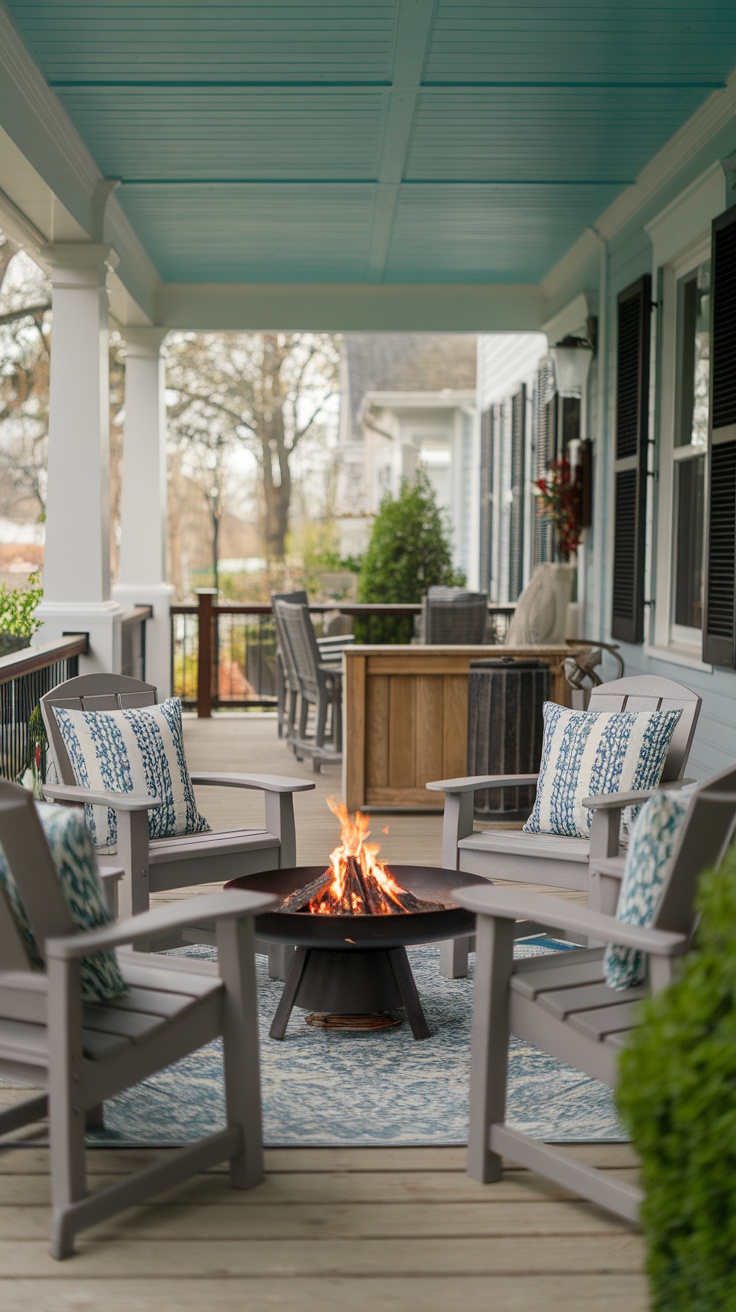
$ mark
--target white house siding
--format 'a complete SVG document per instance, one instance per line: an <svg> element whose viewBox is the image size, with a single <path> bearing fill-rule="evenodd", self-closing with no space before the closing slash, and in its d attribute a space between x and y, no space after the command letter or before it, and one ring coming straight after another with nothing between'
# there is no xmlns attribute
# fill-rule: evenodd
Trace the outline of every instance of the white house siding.
<svg viewBox="0 0 736 1312"><path fill-rule="evenodd" d="M541 333L494 334L482 334L478 339L478 407L481 412L492 404L510 395L523 382L534 376L538 362L547 352L547 338Z"/></svg>
<svg viewBox="0 0 736 1312"><path fill-rule="evenodd" d="M587 537L585 571L585 611L583 625L587 636L610 638L613 494L613 450L617 348L616 336L617 294L647 273L653 273L653 247L645 226L718 160L726 159L736 151L736 124L723 130L665 187L652 191L646 205L626 227L606 244L605 257L605 320L598 329L606 346L602 365L596 358L591 371L588 412L590 433L595 439L595 522ZM688 766L688 775L701 780L736 761L736 671L708 667L699 662L653 651L646 641L643 645L619 644L627 675L656 674L679 681L702 695L703 705ZM562 308L583 290L597 308L601 266L599 253L557 290L552 312ZM648 517L648 560L652 559L653 525L653 496L650 489ZM655 601L652 569L648 569L646 601ZM649 636L653 631L652 607L645 608L645 631ZM651 355L652 388L656 391L657 359ZM602 370L604 381L604 397L601 414L599 379ZM736 192L729 191L724 207L736 203ZM658 441L657 425L650 425L649 438ZM657 284L653 278L653 300L657 295Z"/></svg>

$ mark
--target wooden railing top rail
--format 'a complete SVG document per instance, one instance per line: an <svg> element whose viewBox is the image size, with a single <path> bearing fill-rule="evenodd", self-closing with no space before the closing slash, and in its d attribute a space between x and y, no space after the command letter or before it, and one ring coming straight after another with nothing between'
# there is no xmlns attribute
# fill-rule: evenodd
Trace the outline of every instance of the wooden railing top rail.
<svg viewBox="0 0 736 1312"><path fill-rule="evenodd" d="M0 658L0 683L4 683L16 678L33 673L59 661L88 653L88 639L86 634L68 635L57 642L42 644L33 648L27 648Z"/></svg>
<svg viewBox="0 0 736 1312"><path fill-rule="evenodd" d="M349 616L360 616L378 614L395 617L420 615L422 608L420 603L391 604L369 603L350 603L338 601L315 604L310 603L309 610L317 614L336 611ZM267 615L272 613L271 603L212 604L213 613L228 614ZM198 614L199 607L196 603L176 604L170 607L171 614ZM512 615L515 609L515 604L503 605L489 602L488 607L490 613Z"/></svg>

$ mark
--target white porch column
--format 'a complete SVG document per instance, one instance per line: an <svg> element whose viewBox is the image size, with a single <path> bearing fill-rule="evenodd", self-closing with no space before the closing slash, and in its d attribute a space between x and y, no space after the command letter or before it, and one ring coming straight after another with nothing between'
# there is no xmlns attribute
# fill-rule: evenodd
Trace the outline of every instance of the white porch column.
<svg viewBox="0 0 736 1312"><path fill-rule="evenodd" d="M70 631L89 634L90 654L79 662L83 670L119 671L121 660L121 608L110 596L109 447L109 384L107 274L117 264L117 256L107 244L51 244L42 252L52 271L52 334L50 376L49 445L45 560L43 574L44 597L38 613L44 624L38 635L41 641L53 641Z"/></svg>
<svg viewBox="0 0 736 1312"><path fill-rule="evenodd" d="M114 597L126 610L141 605L152 605L153 615L146 625L146 679L156 685L160 697L169 696L171 674L170 601L174 590L166 581L166 504L167 482L166 459L165 373L160 348L166 331L158 328L127 328L125 332L127 347L126 364L119 580L113 590Z"/></svg>

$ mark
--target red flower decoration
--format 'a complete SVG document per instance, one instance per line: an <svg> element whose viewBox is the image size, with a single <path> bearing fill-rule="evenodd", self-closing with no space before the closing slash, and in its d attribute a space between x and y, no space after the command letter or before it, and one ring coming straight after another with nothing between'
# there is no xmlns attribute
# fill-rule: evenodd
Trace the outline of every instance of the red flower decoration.
<svg viewBox="0 0 736 1312"><path fill-rule="evenodd" d="M535 485L539 497L538 511L540 515L554 524L557 530L561 552L564 558L575 554L580 544L582 535L581 513L582 509L581 488L579 479L571 475L570 461L564 456L553 462L546 476L536 480Z"/></svg>

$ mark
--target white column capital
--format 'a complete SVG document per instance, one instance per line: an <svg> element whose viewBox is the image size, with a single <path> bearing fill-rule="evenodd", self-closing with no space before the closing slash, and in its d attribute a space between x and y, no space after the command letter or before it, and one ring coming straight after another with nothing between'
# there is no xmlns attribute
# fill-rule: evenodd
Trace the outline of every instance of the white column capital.
<svg viewBox="0 0 736 1312"><path fill-rule="evenodd" d="M113 271L119 263L119 256L111 245L100 243L50 243L43 247L40 257L50 266L52 287L85 288L93 286L104 286L108 273Z"/></svg>
<svg viewBox="0 0 736 1312"><path fill-rule="evenodd" d="M126 353L128 358L155 359L159 357L162 343L169 330L158 326L126 326L123 331L126 344Z"/></svg>

